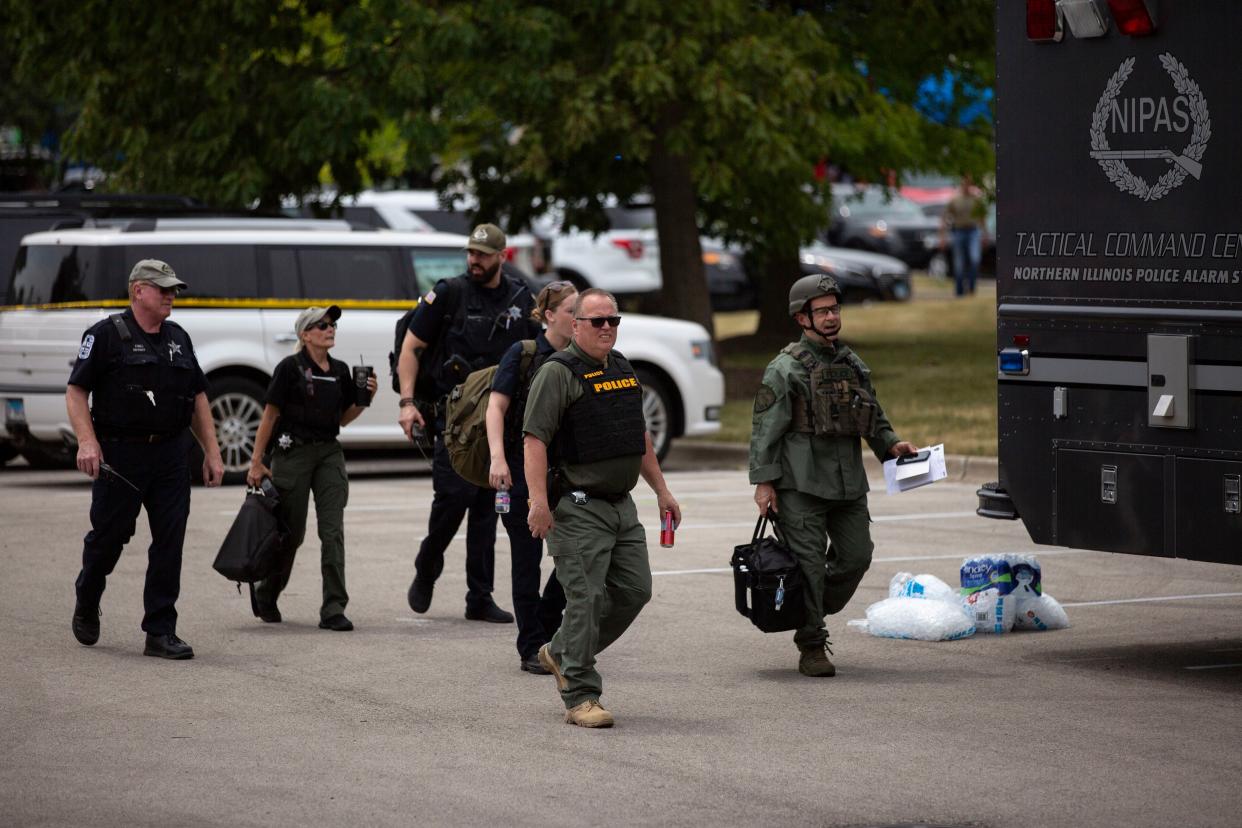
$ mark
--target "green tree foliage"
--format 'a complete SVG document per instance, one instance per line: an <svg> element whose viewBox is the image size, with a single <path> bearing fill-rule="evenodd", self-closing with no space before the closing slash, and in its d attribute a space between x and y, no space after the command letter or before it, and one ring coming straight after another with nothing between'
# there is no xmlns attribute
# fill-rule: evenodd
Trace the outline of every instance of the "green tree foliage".
<svg viewBox="0 0 1242 828"><path fill-rule="evenodd" d="M48 78L54 92L76 106L77 116L66 137L66 152L109 170L113 189L186 192L219 204L239 206L257 201L273 207L285 193L300 193L316 184L325 168L340 187L357 189L368 175L389 173L371 157L372 139L384 129L387 114L379 102L392 88L421 90L422 66L407 63L406 29L388 25L395 2L354 2L203 0L191 4L134 0L41 0L37 3L9 2L5 27L19 52L18 68L25 76Z"/></svg>
<svg viewBox="0 0 1242 828"><path fill-rule="evenodd" d="M761 327L775 336L789 333L784 294L798 272L798 246L825 228L830 205L814 166L824 158L876 181L901 168L985 171L991 167L990 128L942 127L917 114L912 104L921 78L948 69L984 88L991 83L992 0L839 0L814 3L743 0L593 0L478 0L417 3L409 0L203 0L192 5L128 0L2 0L5 40L16 44L16 77L45 79L52 92L77 107L68 151L107 168L117 188L186 192L224 205L275 204L284 196L306 194L328 176L342 194L376 180L436 170L442 190L467 186L479 196L479 214L518 229L555 203L569 226L605 230L607 198L653 197L665 285L658 310L711 325L700 247L701 233L744 247L762 289Z"/></svg>

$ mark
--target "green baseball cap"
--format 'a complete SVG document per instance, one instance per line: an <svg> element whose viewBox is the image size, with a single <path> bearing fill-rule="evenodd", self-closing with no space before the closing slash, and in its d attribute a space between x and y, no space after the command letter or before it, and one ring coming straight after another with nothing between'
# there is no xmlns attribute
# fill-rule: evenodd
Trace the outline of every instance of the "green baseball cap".
<svg viewBox="0 0 1242 828"><path fill-rule="evenodd" d="M165 262L153 259L145 259L136 263L131 272L128 279L128 283L143 282L150 282L162 288L176 288L183 289L189 286L177 277L172 268Z"/></svg>
<svg viewBox="0 0 1242 828"><path fill-rule="evenodd" d="M472 250L488 254L494 254L501 253L506 247L506 237L499 227L490 223L486 223L477 226L470 235L465 249Z"/></svg>

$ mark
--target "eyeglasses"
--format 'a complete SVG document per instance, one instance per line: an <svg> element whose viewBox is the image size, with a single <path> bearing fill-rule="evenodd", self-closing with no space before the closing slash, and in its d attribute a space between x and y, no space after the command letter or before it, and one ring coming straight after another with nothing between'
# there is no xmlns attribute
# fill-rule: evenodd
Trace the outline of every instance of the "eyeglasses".
<svg viewBox="0 0 1242 828"><path fill-rule="evenodd" d="M838 303L838 305L820 307L812 310L810 314L814 317L823 317L831 315L840 316L842 312L842 307Z"/></svg>
<svg viewBox="0 0 1242 828"><path fill-rule="evenodd" d="M595 317L574 317L578 321L590 322L595 329L602 329L606 323L610 327L615 328L619 326L621 322L621 318L618 314L617 316Z"/></svg>
<svg viewBox="0 0 1242 828"><path fill-rule="evenodd" d="M314 330L323 331L330 329L336 330L337 326L337 322L333 321L320 321L311 326Z"/></svg>

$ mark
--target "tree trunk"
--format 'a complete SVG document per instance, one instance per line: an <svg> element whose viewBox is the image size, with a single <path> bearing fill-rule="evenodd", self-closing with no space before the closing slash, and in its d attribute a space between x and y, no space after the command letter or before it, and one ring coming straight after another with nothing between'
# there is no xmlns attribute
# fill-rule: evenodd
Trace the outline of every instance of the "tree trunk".
<svg viewBox="0 0 1242 828"><path fill-rule="evenodd" d="M799 332L788 311L788 295L793 283L802 275L798 250L794 248L789 250L767 251L765 255L756 255L755 260L761 274L759 297L759 307L760 313L756 338L766 344L792 341L798 337Z"/></svg>
<svg viewBox="0 0 1242 828"><path fill-rule="evenodd" d="M692 179L689 160L670 151L665 142L668 131L677 116L671 115L662 120L651 148L648 170L655 211L659 245L659 259L662 276L662 289L655 302L644 302L644 310L700 323L714 339L712 313L703 262L697 217L698 194Z"/></svg>

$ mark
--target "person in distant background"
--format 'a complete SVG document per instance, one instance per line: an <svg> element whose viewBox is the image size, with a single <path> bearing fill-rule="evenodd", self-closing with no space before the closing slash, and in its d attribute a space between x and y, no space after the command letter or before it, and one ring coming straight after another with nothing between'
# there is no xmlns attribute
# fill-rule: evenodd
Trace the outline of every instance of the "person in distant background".
<svg viewBox="0 0 1242 828"><path fill-rule="evenodd" d="M942 215L940 231L940 246L942 251L951 240L951 259L955 283L955 295L960 296L975 293L981 257L982 237L986 230L986 208L969 175L963 175L959 192L948 202Z"/></svg>

